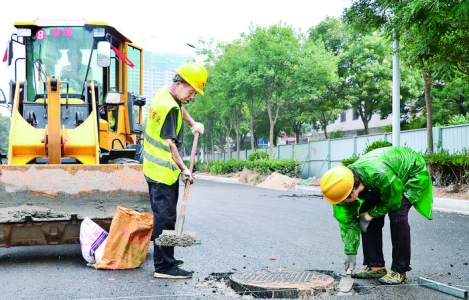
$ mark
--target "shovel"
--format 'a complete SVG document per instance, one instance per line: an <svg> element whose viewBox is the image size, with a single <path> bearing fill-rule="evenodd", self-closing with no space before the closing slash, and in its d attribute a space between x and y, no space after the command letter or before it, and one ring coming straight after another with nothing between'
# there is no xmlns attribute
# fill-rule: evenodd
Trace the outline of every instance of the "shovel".
<svg viewBox="0 0 469 300"><path fill-rule="evenodd" d="M189 180L186 180L183 198L176 226L176 230L163 230L162 234L155 240L155 244L159 246L178 246L185 247L190 246L195 243L195 238L196 232L183 232L183 227L185 219L185 214L189 192L191 184ZM195 156L197 149L199 134L197 131L194 135L194 139L191 153L189 170L192 174L194 164Z"/></svg>
<svg viewBox="0 0 469 300"><path fill-rule="evenodd" d="M351 276L351 271L348 267L346 274L346 276L340 280L338 287L339 288L339 292L346 293L350 292L352 288L354 281L354 280Z"/></svg>

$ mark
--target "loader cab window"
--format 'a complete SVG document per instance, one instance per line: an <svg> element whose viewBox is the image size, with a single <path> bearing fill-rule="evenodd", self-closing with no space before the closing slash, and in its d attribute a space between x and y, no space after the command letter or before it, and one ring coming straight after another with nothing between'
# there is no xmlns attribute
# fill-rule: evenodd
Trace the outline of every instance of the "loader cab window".
<svg viewBox="0 0 469 300"><path fill-rule="evenodd" d="M68 94L68 98L82 98L85 92L83 88L85 81L99 83L102 79L102 68L97 66L97 53L92 31L88 30L83 27L44 27L32 31L31 37L28 37L27 65L28 89L28 101L33 101L39 97L43 97L46 88L47 79L53 76L62 80L61 90L61 94Z"/></svg>
<svg viewBox="0 0 469 300"><path fill-rule="evenodd" d="M136 48L129 44L128 48L128 52L130 61L134 64L134 67L128 67L128 92L135 95L142 95L142 92L140 88L142 79L141 64L142 54L140 49ZM132 119L135 124L142 124L142 120L140 120L140 106L134 104L131 110L133 115Z"/></svg>

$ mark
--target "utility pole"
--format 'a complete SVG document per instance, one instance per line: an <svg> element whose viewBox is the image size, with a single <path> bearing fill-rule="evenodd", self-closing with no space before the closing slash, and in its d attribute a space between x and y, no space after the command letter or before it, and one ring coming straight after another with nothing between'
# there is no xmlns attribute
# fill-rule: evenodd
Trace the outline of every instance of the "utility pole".
<svg viewBox="0 0 469 300"><path fill-rule="evenodd" d="M393 37L394 38L393 45L393 80L392 103L392 112L393 116L392 121L392 146L400 146L400 65L399 58L398 53L399 55L399 42L394 32Z"/></svg>

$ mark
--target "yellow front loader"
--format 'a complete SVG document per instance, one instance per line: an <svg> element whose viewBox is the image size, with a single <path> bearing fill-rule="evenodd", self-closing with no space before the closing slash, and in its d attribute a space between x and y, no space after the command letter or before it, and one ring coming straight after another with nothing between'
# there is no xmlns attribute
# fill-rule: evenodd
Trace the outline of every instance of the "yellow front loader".
<svg viewBox="0 0 469 300"><path fill-rule="evenodd" d="M150 212L147 187L142 171L143 136L142 109L146 101L141 97L143 77L143 51L113 27L104 22L93 22L82 20L48 20L38 19L32 22L16 22L17 33L13 34L9 46L8 64L15 69L15 79L10 81L10 97L6 100L11 107L11 124L6 164L0 164L0 247L27 245L49 245L78 243L80 224L88 216L108 231L114 213L118 205L141 211Z"/></svg>

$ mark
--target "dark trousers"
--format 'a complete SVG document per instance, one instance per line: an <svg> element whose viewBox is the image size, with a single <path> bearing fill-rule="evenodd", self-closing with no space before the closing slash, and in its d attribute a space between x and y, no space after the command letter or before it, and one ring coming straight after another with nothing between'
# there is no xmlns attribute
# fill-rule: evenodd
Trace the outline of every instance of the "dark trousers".
<svg viewBox="0 0 469 300"><path fill-rule="evenodd" d="M390 223L390 227L392 247L392 261L391 270L398 272L406 272L411 270L410 266L411 248L410 226L408 222L408 215L411 205L407 198L403 197L401 206L398 210L388 213ZM383 252L382 230L385 222L385 216L384 216L371 220L366 233L362 233L362 244L364 259L363 264L367 266L384 267L385 263Z"/></svg>
<svg viewBox="0 0 469 300"><path fill-rule="evenodd" d="M175 230L178 197L179 193L179 181L177 181L172 185L167 185L160 183L154 183L148 182L149 188L149 192L151 203L151 208L153 212L153 241L158 237L159 237L163 230ZM154 263L155 271L164 271L170 268L173 264L175 260L174 255L174 247L160 247L154 244Z"/></svg>

